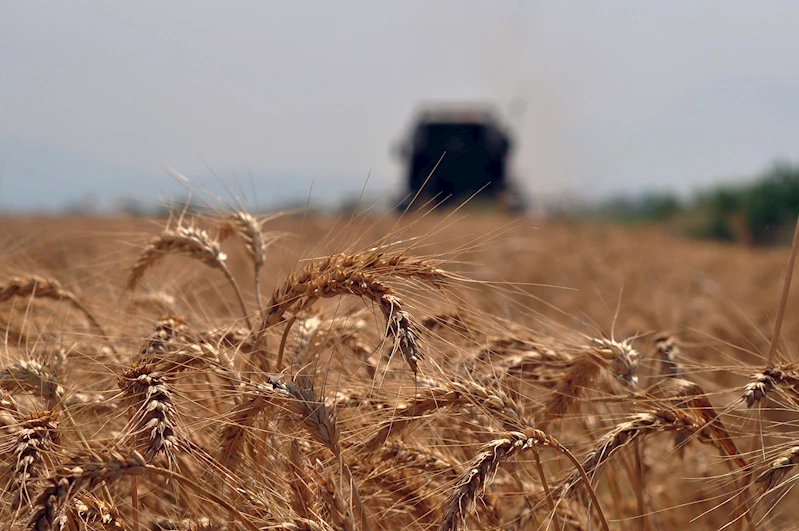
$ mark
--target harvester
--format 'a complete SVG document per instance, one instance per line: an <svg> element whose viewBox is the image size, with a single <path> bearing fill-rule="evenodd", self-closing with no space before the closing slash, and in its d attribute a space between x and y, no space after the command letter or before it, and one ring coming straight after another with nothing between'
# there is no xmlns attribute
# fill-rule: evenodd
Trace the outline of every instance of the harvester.
<svg viewBox="0 0 799 531"><path fill-rule="evenodd" d="M406 188L404 197L399 206L403 211L409 207L419 207L426 204L457 206L468 200L481 204L492 203L503 209L514 211L524 210L524 203L509 177L508 161L512 146L510 135L499 122L494 112L489 107L477 105L443 106L437 105L420 111L409 135L396 152L406 165Z"/></svg>

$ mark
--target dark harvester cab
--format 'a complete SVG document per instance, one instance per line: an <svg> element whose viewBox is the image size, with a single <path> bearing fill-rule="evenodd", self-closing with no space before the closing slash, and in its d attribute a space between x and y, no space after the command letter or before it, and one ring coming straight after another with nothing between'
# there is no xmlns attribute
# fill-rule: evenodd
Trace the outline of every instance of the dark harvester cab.
<svg viewBox="0 0 799 531"><path fill-rule="evenodd" d="M421 190L415 206L423 204L430 198L435 197L434 202L458 205L479 191L477 198L479 202L498 201L506 208L518 210L521 202L509 187L507 162L511 146L509 136L497 121L493 112L483 107L465 106L456 108L434 108L420 112L410 135L399 152L407 167L407 197L400 206L405 209L414 195Z"/></svg>

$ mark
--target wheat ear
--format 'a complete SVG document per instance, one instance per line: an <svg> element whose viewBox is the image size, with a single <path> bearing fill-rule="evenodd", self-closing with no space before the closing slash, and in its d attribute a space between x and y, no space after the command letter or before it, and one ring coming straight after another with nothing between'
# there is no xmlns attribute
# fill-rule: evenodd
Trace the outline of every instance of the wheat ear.
<svg viewBox="0 0 799 531"><path fill-rule="evenodd" d="M779 486L783 479L792 468L799 464L799 446L793 446L779 454L779 456L770 462L766 471L757 478L756 482L761 484L766 492Z"/></svg>
<svg viewBox="0 0 799 531"><path fill-rule="evenodd" d="M45 411L43 412L36 412L19 422L19 430L16 434L13 450L6 448L5 451L13 451L15 463L13 481L7 492L13 495L12 506L15 510L24 505L30 505L31 501L28 491L28 480L42 476L48 461L48 454L54 450L60 439L57 411Z"/></svg>
<svg viewBox="0 0 799 531"><path fill-rule="evenodd" d="M124 531L125 526L117 507L91 495L86 495L74 500L71 523L75 529L81 529L80 524L91 526L91 524L99 524L102 529Z"/></svg>
<svg viewBox="0 0 799 531"><path fill-rule="evenodd" d="M584 349L583 354L575 359L547 400L542 413L543 425L560 418L578 408L580 399L590 387L603 368L610 371L616 378L628 386L633 387L637 384L636 370L640 354L632 348L628 342L620 342L605 338L593 339L593 345Z"/></svg>
<svg viewBox="0 0 799 531"><path fill-rule="evenodd" d="M20 388L35 393L47 402L48 409L54 409L64 398L64 389L56 380L55 376L50 373L42 364L34 360L21 360L0 369L0 388L11 391Z"/></svg>
<svg viewBox="0 0 799 531"><path fill-rule="evenodd" d="M254 269L254 287L259 311L263 311L260 283L260 274L266 258L266 246L262 231L262 225L260 220L246 212L238 211L229 215L225 220L220 235L220 239L224 240L229 234L235 234L244 244L244 246L253 263Z"/></svg>
<svg viewBox="0 0 799 531"><path fill-rule="evenodd" d="M353 516L343 498L331 474L327 473L322 476L320 493L331 521L336 528L341 531L355 531L355 526Z"/></svg>
<svg viewBox="0 0 799 531"><path fill-rule="evenodd" d="M784 387L796 394L797 387L799 387L799 365L792 363L783 363L772 367L768 367L760 373L755 374L752 381L744 386L743 398L746 403L748 408L752 408L756 404L766 397L775 387Z"/></svg>
<svg viewBox="0 0 799 531"><path fill-rule="evenodd" d="M303 425L311 436L330 450L338 460L345 476L350 484L353 500L359 512L362 531L369 531L368 516L360 496L357 484L348 465L344 460L339 443L340 434L335 412L327 407L316 395L311 376L302 376L285 384L277 378L272 378L272 385L280 394L290 399L286 403L289 409L301 419Z"/></svg>
<svg viewBox="0 0 799 531"><path fill-rule="evenodd" d="M631 420L619 424L598 440L593 450L582 460L581 465L586 474L592 474L596 471L615 453L620 449L630 444L635 440L648 434L662 432L676 432L696 436L702 442L718 446L703 430L706 424L693 416L679 409L668 408L634 415ZM554 493L559 497L567 495L580 481L580 477L573 472L554 489Z"/></svg>
<svg viewBox="0 0 799 531"><path fill-rule="evenodd" d="M143 449L147 462L151 462L158 455L164 455L167 459L170 468L174 469L176 465L175 451L182 448L182 444L176 432L177 414L170 386L165 375L155 370L154 364L135 365L123 374L119 381L119 385L128 404L133 412L128 431L136 441L140 440L138 434L144 434Z"/></svg>
<svg viewBox="0 0 799 531"><path fill-rule="evenodd" d="M257 384L248 386L245 390L241 403L234 406L232 410L228 413L228 417L221 430L219 441L218 462L232 472L236 471L241 461L244 442L249 428L254 422L259 413L273 403L277 397L271 385Z"/></svg>
<svg viewBox="0 0 799 531"><path fill-rule="evenodd" d="M413 399L403 402L393 409L391 418L384 421L378 433L365 443L364 451L371 453L376 451L391 437L397 437L409 429L418 419L425 418L429 412L460 405L465 406L473 405L499 414L504 425L510 429L517 429L522 426L519 421L522 416L521 409L500 390L489 388L474 382L464 381L465 382L451 381L420 391Z"/></svg>

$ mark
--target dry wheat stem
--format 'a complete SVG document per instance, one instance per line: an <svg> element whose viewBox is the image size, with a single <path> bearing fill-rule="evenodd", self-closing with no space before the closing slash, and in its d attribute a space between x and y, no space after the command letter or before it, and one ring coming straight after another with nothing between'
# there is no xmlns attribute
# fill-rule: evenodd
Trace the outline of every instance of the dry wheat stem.
<svg viewBox="0 0 799 531"><path fill-rule="evenodd" d="M776 317L774 330L767 358L768 366L772 365L779 343L780 334L791 285L796 257L799 250L799 217L797 217L792 245L788 263L786 270L784 282Z"/></svg>

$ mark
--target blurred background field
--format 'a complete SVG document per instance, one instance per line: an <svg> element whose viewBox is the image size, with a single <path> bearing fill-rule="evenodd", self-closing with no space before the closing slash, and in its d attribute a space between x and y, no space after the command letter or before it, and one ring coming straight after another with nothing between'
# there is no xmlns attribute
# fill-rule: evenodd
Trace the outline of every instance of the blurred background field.
<svg viewBox="0 0 799 531"><path fill-rule="evenodd" d="M657 333L671 333L680 336L697 362L758 364L768 347L789 251L783 247L764 248L686 239L661 226L600 224L576 220L540 219L469 210L455 214L443 212L400 218L394 215L337 216L298 213L270 221L267 226L283 235L269 252L267 276L277 282L290 272L296 260L367 247L404 227L396 245L411 244L413 254L442 256L448 268L475 281L464 286L464 295L489 313L544 333L594 333L614 331L620 337L641 336L640 342L650 344ZM106 299L124 313L131 302L109 279L123 278L142 246L161 229L166 219L127 218L35 217L3 218L3 269L7 275L23 272L55 276L67 285L78 286L88 296ZM231 304L229 297L215 297L216 290L225 290L222 279L206 285L208 275L202 268L167 267L152 288L173 294L205 292L203 305ZM794 352L799 334L799 322L789 310L782 332L785 352ZM230 241L223 245L240 277L245 277L246 262ZM788 306L799 304L799 286L793 285ZM276 286L265 283L262 289L267 294ZM231 312L233 307L224 306L213 311Z"/></svg>

